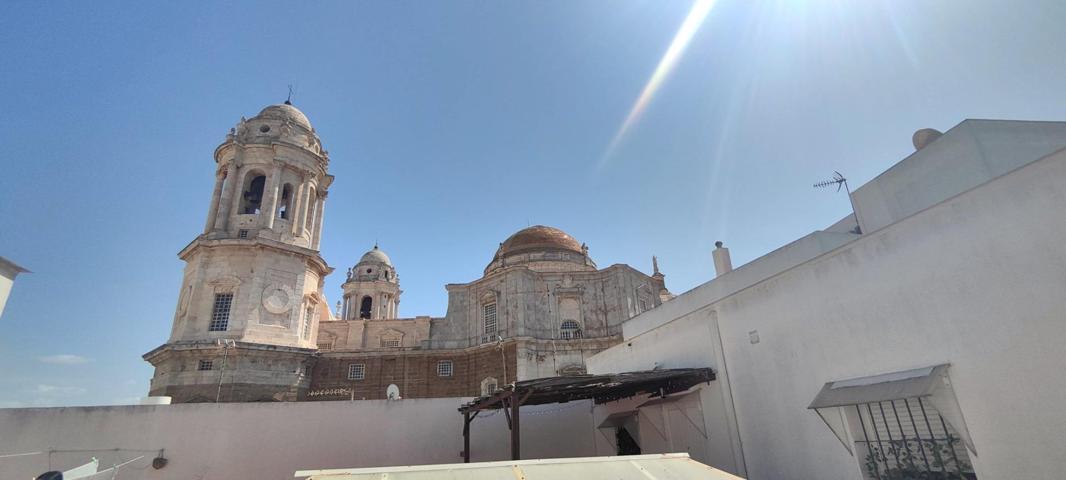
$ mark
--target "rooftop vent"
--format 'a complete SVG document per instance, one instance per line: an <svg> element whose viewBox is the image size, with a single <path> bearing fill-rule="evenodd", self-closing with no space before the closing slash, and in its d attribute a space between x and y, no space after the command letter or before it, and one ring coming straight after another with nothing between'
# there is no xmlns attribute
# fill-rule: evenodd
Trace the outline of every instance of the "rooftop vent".
<svg viewBox="0 0 1066 480"><path fill-rule="evenodd" d="M921 150L939 138L943 135L940 131L930 128L923 128L915 132L912 137L912 142L916 150Z"/></svg>

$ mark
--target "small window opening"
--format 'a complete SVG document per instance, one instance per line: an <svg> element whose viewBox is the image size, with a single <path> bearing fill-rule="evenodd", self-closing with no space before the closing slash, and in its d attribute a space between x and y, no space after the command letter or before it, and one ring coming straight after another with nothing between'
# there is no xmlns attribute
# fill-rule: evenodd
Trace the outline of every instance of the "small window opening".
<svg viewBox="0 0 1066 480"><path fill-rule="evenodd" d="M213 369L213 360L204 360L199 360L197 371L208 371Z"/></svg>
<svg viewBox="0 0 1066 480"><path fill-rule="evenodd" d="M238 238L243 239L244 239L248 238L249 230L247 229L240 229L238 232Z"/></svg>
<svg viewBox="0 0 1066 480"><path fill-rule="evenodd" d="M361 301L360 310L360 318L365 319L370 319L371 317L373 302L371 296L364 296Z"/></svg>
<svg viewBox="0 0 1066 480"><path fill-rule="evenodd" d="M260 213L261 204L263 199L266 177L261 174L250 179L247 184L242 196L242 206L240 210L241 214L256 214Z"/></svg>
<svg viewBox="0 0 1066 480"><path fill-rule="evenodd" d="M437 369L437 375L440 377L451 377L453 373L453 365L452 361L448 360L442 360L438 362Z"/></svg>
<svg viewBox="0 0 1066 480"><path fill-rule="evenodd" d="M230 315L233 297L233 293L221 293L215 295L211 319L208 331L226 331L228 328L228 322Z"/></svg>
<svg viewBox="0 0 1066 480"><path fill-rule="evenodd" d="M349 366L347 379L351 380L361 380L365 379L365 364L350 364Z"/></svg>
<svg viewBox="0 0 1066 480"><path fill-rule="evenodd" d="M493 334L497 333L497 303L491 303L483 306L483 321L485 334Z"/></svg>
<svg viewBox="0 0 1066 480"><path fill-rule="evenodd" d="M565 339L577 339L582 338L582 335L579 324L575 321L571 320L566 320L561 324L560 331L560 338Z"/></svg>

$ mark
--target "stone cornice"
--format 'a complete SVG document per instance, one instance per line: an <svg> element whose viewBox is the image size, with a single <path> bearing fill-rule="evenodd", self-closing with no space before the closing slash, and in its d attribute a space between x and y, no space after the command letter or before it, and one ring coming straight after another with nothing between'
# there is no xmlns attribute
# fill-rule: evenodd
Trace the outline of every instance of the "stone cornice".
<svg viewBox="0 0 1066 480"><path fill-rule="evenodd" d="M215 340L204 340L168 342L142 355L143 359L150 362L154 359L169 353L188 351L202 351L207 350L216 351L222 351L223 347L217 344ZM290 347L237 341L232 349L261 352L284 353L305 356L311 356L316 353L316 349L312 348Z"/></svg>
<svg viewBox="0 0 1066 480"><path fill-rule="evenodd" d="M262 237L258 237L247 239L217 239L211 240L202 235L192 241L178 253L179 259L186 261L199 248L225 248L229 247L240 248L264 248L304 257L318 270L319 275L323 277L334 271L321 256L319 252L315 250L297 246Z"/></svg>

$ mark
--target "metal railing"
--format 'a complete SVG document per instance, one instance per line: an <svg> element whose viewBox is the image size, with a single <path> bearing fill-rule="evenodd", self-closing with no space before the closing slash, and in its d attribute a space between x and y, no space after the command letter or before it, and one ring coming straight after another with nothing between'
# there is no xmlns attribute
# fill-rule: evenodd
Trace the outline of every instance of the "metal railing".
<svg viewBox="0 0 1066 480"><path fill-rule="evenodd" d="M972 480L976 479L967 451L960 437L929 403L919 397L863 404L854 406L859 419L862 437L856 440L857 452L860 456L864 478L874 480L939 480L943 479Z"/></svg>

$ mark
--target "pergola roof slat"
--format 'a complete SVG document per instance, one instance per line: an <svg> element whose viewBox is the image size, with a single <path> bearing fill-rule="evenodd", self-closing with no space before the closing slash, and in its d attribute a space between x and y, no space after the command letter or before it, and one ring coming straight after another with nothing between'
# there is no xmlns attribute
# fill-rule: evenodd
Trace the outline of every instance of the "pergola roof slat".
<svg viewBox="0 0 1066 480"><path fill-rule="evenodd" d="M576 400L592 399L598 404L644 394L661 395L686 390L694 385L715 380L715 372L710 368L682 368L631 372L601 375L585 375L558 377L552 377L520 381L493 394L478 398L460 407L460 412L469 412L505 408L504 398L513 397L521 399L520 405L535 405L553 403L563 403Z"/></svg>

